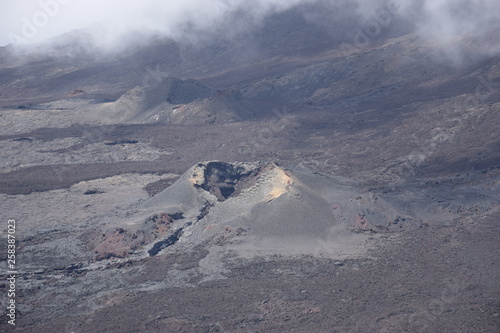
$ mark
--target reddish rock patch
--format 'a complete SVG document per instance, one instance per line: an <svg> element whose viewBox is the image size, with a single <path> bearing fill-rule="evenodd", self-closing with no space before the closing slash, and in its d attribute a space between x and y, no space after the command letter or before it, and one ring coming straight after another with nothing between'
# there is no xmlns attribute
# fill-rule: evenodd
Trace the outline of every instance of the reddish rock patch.
<svg viewBox="0 0 500 333"><path fill-rule="evenodd" d="M367 231L372 229L370 223L366 220L365 216L366 215L362 213L358 213L355 220L354 225L354 227L358 230L363 231Z"/></svg>
<svg viewBox="0 0 500 333"><path fill-rule="evenodd" d="M159 238L164 237L168 232L172 223L174 222L174 218L168 214L164 213L158 213L149 218L137 229L133 231L122 228L117 228L101 233L93 247L93 251L95 254L95 260L102 260L112 258L126 258L137 250Z"/></svg>

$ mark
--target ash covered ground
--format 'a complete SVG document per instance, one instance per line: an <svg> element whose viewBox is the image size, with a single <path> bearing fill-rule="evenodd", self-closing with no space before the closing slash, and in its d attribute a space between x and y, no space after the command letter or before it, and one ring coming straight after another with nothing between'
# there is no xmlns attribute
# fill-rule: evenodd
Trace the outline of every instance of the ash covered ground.
<svg viewBox="0 0 500 333"><path fill-rule="evenodd" d="M500 54L494 51L499 44L496 34L462 35L451 41L431 41L383 3L372 12L386 15L378 30L369 30L368 20L344 2L314 1L269 14L238 38L224 38L218 34L197 45L159 36L116 55L75 52L86 37L78 31L36 50L2 47L0 67L0 208L2 220L16 219L17 259L16 332L497 332L500 327L500 168ZM2 277L0 332L13 331L6 315L8 284ZM2 228L1 262L7 264L7 231ZM459 48L460 61L448 58L451 46ZM360 44L358 30L364 31L369 43ZM323 16L332 17L328 24L320 24Z"/></svg>

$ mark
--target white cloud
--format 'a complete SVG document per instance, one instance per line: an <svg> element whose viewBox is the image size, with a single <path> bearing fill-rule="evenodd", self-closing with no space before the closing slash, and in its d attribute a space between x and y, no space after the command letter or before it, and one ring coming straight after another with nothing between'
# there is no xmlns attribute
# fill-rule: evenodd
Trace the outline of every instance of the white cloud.
<svg viewBox="0 0 500 333"><path fill-rule="evenodd" d="M316 0L255 0L251 2L242 0L77 0L0 0L0 46L15 41L36 42L77 29L93 26L97 44L114 48L133 32L156 33L176 37L185 37L185 28L189 26L198 31L206 31L223 26L227 34L237 30L235 26L224 25L229 13L237 11L244 12L246 22L238 22L238 29L244 29L248 21L254 24L267 14L288 8L298 3L311 2ZM368 15L388 3L393 7L398 7L401 17L416 26L421 36L430 40L442 42L452 40L465 35L478 36L500 30L500 0L319 0L333 3L350 1L358 3L360 12Z"/></svg>
<svg viewBox="0 0 500 333"><path fill-rule="evenodd" d="M437 39L448 39L473 34L479 35L485 32L489 32L500 27L500 2L496 0L431 0L424 1L422 19L419 23L419 28L424 35Z"/></svg>
<svg viewBox="0 0 500 333"><path fill-rule="evenodd" d="M98 24L107 32L103 35L101 29L99 37L106 41L118 40L125 34L136 31L147 32L156 32L169 35L175 34L180 24L188 22L197 28L208 29L220 23L228 12L245 9L254 17L275 10L287 8L302 0L257 0L250 3L240 0L172 0L168 1L150 0L43 0L3 0L0 4L0 44L4 45L10 42L19 42L23 43L36 42L74 30L84 28Z"/></svg>

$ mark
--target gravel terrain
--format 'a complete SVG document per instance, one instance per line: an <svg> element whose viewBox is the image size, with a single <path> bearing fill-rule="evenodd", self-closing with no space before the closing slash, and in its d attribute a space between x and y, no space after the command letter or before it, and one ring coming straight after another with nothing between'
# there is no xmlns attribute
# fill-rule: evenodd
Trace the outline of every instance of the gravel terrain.
<svg viewBox="0 0 500 333"><path fill-rule="evenodd" d="M16 220L17 264L16 329L7 324L7 225L1 228L0 332L191 332L195 333L318 332L500 332L500 58L497 53L481 54L479 46L499 44L496 35L485 41L466 36L455 41L462 47L463 62L448 61L441 56L442 46L420 38L409 24L397 17L364 47L342 48L343 43L354 39L341 31L357 31L358 13L346 4L344 18L323 1L270 15L253 31L229 41L220 36L198 46L158 37L140 47L131 47L118 56L95 54L76 47L87 38L80 31L57 40L58 52L41 44L39 53L0 47L0 220ZM326 16L337 19L332 25L321 25L317 19Z"/></svg>

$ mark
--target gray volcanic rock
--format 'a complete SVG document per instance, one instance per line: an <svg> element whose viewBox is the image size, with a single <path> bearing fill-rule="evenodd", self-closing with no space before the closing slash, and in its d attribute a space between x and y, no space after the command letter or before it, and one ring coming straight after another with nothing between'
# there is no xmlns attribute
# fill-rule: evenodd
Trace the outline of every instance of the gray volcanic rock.
<svg viewBox="0 0 500 333"><path fill-rule="evenodd" d="M0 206L3 221L16 219L16 332L248 332L497 332L500 325L500 136L500 56L497 29L487 38L472 33L467 18L481 14L460 2L448 8L467 27L454 37L424 38L422 29L405 15L393 15L388 1L373 1L365 12L358 1L317 0L258 19L254 6L235 4L234 17L223 16L221 28L231 27L231 38L222 30L199 33L196 40L158 36L144 39L128 36L122 45L133 44L118 54L95 54L78 32L67 36L67 42L46 44L46 52L12 52L0 47L0 131L1 149ZM9 297L0 298L0 327L6 326ZM0 260L7 262L10 244L2 242ZM5 281L0 284L0 293L7 295L10 285ZM191 31L194 26L179 24L178 33ZM425 23L425 31L439 26ZM362 47L360 33L367 34Z"/></svg>

